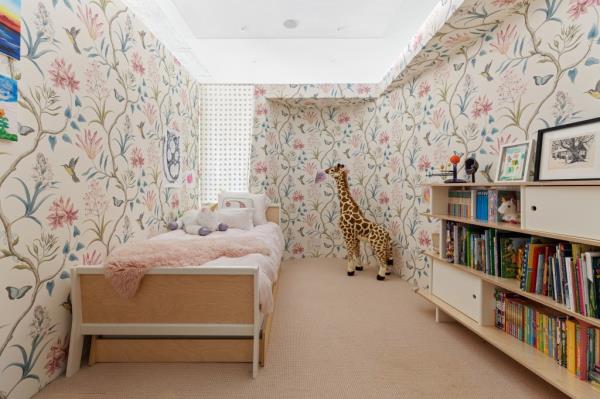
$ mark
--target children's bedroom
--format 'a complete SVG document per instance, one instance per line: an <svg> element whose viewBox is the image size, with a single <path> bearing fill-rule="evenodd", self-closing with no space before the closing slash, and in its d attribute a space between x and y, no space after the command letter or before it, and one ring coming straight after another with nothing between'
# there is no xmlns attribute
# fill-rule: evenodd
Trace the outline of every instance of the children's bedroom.
<svg viewBox="0 0 600 399"><path fill-rule="evenodd" d="M157 398L600 398L600 0L245 0L0 0L0 399Z"/></svg>

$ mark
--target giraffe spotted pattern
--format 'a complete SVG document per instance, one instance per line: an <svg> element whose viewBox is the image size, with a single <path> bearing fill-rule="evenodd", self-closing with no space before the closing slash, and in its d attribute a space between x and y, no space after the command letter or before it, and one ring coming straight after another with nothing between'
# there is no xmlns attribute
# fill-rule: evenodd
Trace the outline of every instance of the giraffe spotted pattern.
<svg viewBox="0 0 600 399"><path fill-rule="evenodd" d="M346 171L344 165L338 164L335 166L328 168L325 172L335 179L337 188L340 205L340 214L339 225L344 238L348 254L347 274L350 276L354 275L355 270L363 270L362 266L358 264L360 259L360 248L359 244L360 240L368 242L371 246L377 258L379 266L377 280L384 280L386 274L390 274L388 267L393 264L392 253L392 243L389 233L381 226L367 219L362 212L352 197L349 190Z"/></svg>

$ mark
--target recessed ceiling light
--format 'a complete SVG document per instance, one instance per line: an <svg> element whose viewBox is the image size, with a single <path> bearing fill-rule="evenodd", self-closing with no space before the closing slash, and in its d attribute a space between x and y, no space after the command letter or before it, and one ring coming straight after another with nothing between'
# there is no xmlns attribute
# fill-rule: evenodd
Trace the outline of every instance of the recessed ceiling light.
<svg viewBox="0 0 600 399"><path fill-rule="evenodd" d="M294 29L298 26L299 22L298 20L292 19L288 19L283 22L284 27L288 29Z"/></svg>

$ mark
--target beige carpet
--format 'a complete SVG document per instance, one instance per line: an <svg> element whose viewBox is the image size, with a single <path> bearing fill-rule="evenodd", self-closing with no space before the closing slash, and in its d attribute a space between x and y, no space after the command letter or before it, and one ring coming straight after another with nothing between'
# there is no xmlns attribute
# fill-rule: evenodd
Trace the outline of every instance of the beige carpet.
<svg viewBox="0 0 600 399"><path fill-rule="evenodd" d="M435 324L433 307L413 292L407 283L394 276L384 282L376 281L374 268L369 268L352 278L346 276L344 262L337 260L315 259L286 263L281 276L267 365L255 380L250 379L250 365L244 364L100 364L82 370L70 379L61 378L44 389L36 398L228 398L547 398L563 398L559 392L458 324Z"/></svg>

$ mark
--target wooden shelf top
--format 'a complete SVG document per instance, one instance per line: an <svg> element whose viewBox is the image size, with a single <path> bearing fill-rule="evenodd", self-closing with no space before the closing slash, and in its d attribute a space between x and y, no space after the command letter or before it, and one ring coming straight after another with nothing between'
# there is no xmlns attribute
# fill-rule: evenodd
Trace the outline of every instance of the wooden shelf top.
<svg viewBox="0 0 600 399"><path fill-rule="evenodd" d="M595 318L582 315L569 309L564 305L556 302L549 297L521 290L519 281L515 279L492 276L480 271L475 270L467 266L453 263L447 261L437 254L430 252L425 252L426 255L466 273L477 276L482 280L511 292L516 293L535 302L582 321L593 326L600 328L600 319Z"/></svg>
<svg viewBox="0 0 600 399"><path fill-rule="evenodd" d="M519 224L506 223L502 222L497 223L493 222L488 222L476 219L451 216L442 214L422 213L421 215L432 218L449 221L489 228L492 228L505 231L510 231L523 234L549 238L558 240L585 244L600 247L600 240L573 236L534 230L522 228Z"/></svg>
<svg viewBox="0 0 600 399"><path fill-rule="evenodd" d="M492 326L482 326L432 294L425 290L419 290L417 293L440 309L461 324L495 347L500 350L567 395L576 398L600 398L600 393L593 388L591 384L580 380L566 369L558 365L552 358L547 356L533 347Z"/></svg>
<svg viewBox="0 0 600 399"><path fill-rule="evenodd" d="M495 183L483 182L469 183L471 182L463 183L456 183L448 184L439 182L423 183L422 186L429 187L487 187L485 188L505 187L540 186L600 186L600 180L574 180L572 181L541 181L519 182L499 182Z"/></svg>

